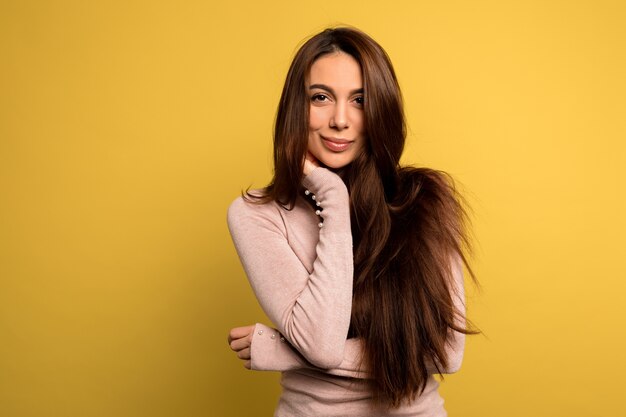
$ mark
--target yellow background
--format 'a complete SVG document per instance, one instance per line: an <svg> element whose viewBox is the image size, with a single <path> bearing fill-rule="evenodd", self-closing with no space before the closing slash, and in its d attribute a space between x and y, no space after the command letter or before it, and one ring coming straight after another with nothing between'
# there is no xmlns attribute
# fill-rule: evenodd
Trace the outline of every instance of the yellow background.
<svg viewBox="0 0 626 417"><path fill-rule="evenodd" d="M261 416L271 415L279 391L277 374L247 372L226 346L227 330L232 327L265 320L245 279L227 231L224 212L243 187L264 185L271 176L271 130L277 102L290 59L301 40L331 24L348 23L367 31L386 48L396 68L405 98L410 133L404 161L450 171L463 186L472 205L477 246L475 265L483 290L469 289L469 314L485 334L469 338L462 372L447 377L441 388L450 416L625 416L626 366L625 180L626 100L626 7L622 1L306 1L245 2L181 1L0 1L0 417Z"/></svg>

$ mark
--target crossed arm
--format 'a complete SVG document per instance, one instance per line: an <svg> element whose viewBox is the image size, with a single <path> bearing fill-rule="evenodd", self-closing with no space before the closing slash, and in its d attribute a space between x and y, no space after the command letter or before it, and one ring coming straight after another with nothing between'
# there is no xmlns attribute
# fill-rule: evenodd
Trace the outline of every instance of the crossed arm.
<svg viewBox="0 0 626 417"><path fill-rule="evenodd" d="M281 217L271 210L279 210L268 205L252 207L239 198L229 208L228 223L236 248L252 287L262 307L277 329L260 324L235 328L230 331L228 338L229 345L247 369L283 371L301 368L316 368L335 375L365 378L369 375L362 363L363 346L361 339L347 339L351 308L353 265L348 193L343 182L336 174L319 167L315 160L308 156L305 161L303 185L315 193L324 210L324 227L320 229L312 274L306 270L289 245ZM458 327L464 327L463 318L465 314L464 289L461 261L459 256L452 261L453 281L452 294L458 317ZM448 368L441 370L446 373L457 372L462 361L465 335L451 330L447 346ZM432 364L427 364L429 371L436 374L437 368Z"/></svg>
<svg viewBox="0 0 626 417"><path fill-rule="evenodd" d="M317 369L332 375L360 378L368 378L368 371L362 362L363 346L361 339L347 339L344 346L344 353L342 361L335 367L328 369L322 369L313 365L289 345L277 330L261 324L235 328L230 331L228 341L231 349L237 353L238 358L244 361L244 365L247 369L281 371L305 368ZM448 360L448 367L440 370L444 373L454 373L460 369L463 357L465 334L451 330L446 351ZM453 298L458 315L457 323L460 327L464 327L463 318L465 314L464 293L464 286L461 260L458 258L453 261ZM433 363L427 363L427 370L433 374L439 372Z"/></svg>
<svg viewBox="0 0 626 417"><path fill-rule="evenodd" d="M252 288L261 306L281 335L274 340L278 343L283 336L285 340L285 346L289 345L308 362L314 366L325 369L337 367L343 360L347 334L350 320L353 275L352 242L349 207L349 196L345 185L339 176L324 168L316 167L303 179L303 185L315 195L323 210L323 227L318 228L317 224L306 218L307 213L300 207L298 224L304 228L306 237L318 233L313 264L306 266L290 245L283 209L276 204L251 204L240 198L230 205L228 216L228 223L234 243ZM249 353L252 359L249 366L254 369L256 360L260 358L264 352L257 350L264 345L255 341L270 337L269 331L251 334L249 327L248 331L238 330L231 335L231 342L245 361Z"/></svg>

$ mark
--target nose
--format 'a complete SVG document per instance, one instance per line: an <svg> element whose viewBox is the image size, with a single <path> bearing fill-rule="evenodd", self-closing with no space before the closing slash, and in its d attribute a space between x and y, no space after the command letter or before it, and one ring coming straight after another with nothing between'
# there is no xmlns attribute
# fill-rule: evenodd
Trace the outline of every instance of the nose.
<svg viewBox="0 0 626 417"><path fill-rule="evenodd" d="M348 118L346 104L339 101L335 106L333 115L330 121L330 126L335 128L339 130L342 130L348 127Z"/></svg>

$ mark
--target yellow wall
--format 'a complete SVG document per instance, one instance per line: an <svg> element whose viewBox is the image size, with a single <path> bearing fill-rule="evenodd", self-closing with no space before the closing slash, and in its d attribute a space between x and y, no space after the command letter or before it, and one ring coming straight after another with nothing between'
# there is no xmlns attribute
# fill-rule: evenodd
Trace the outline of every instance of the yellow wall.
<svg viewBox="0 0 626 417"><path fill-rule="evenodd" d="M475 211L476 269L484 291L470 291L470 316L485 333L469 340L462 372L448 377L441 389L451 416L624 416L626 274L620 260L625 255L626 7L621 1L327 1L222 2L202 1L0 1L0 417L262 416L271 414L278 391L276 374L246 372L228 349L225 336L230 327L266 320L257 306L230 241L225 222L225 209L243 187L263 185L270 177L272 120L287 67L298 42L328 25L347 22L368 32L387 49L396 67L405 96L410 135L405 161L448 170L464 185Z"/></svg>

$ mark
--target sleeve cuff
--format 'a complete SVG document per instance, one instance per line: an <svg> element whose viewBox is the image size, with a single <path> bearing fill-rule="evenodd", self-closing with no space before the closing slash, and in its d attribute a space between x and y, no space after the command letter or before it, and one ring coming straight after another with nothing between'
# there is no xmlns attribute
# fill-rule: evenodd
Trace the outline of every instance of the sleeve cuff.
<svg viewBox="0 0 626 417"><path fill-rule="evenodd" d="M284 371L306 367L307 363L301 355L293 349L286 339L275 329L257 322L255 327L251 345L251 369L263 371Z"/></svg>
<svg viewBox="0 0 626 417"><path fill-rule="evenodd" d="M333 172L326 168L322 167L317 167L311 171L308 175L303 178L302 183L305 188L309 189L314 192L319 192L323 188L331 187L336 186L341 186L345 189L345 185L339 176Z"/></svg>

